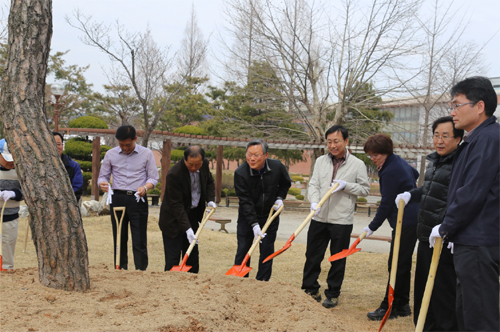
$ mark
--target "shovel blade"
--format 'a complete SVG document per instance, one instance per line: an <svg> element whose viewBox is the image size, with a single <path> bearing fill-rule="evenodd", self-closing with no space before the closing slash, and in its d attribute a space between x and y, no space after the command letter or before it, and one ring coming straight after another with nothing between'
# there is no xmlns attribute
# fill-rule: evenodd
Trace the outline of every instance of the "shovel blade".
<svg viewBox="0 0 500 332"><path fill-rule="evenodd" d="M361 251L361 248L355 248L353 249L345 249L338 253L333 255L329 258L330 263L331 262L342 259L357 252Z"/></svg>
<svg viewBox="0 0 500 332"><path fill-rule="evenodd" d="M287 241L283 247L283 248L270 255L265 259L264 258L263 263L265 263L287 250L287 249L291 247L291 244L292 242L295 238L295 234L292 234L292 235Z"/></svg>
<svg viewBox="0 0 500 332"><path fill-rule="evenodd" d="M226 275L232 275L240 277L245 277L252 269L251 267L244 265L234 265L227 273L226 271Z"/></svg>
<svg viewBox="0 0 500 332"><path fill-rule="evenodd" d="M169 270L172 271L187 272L193 267L191 266L185 265L182 265L178 266L174 266Z"/></svg>
<svg viewBox="0 0 500 332"><path fill-rule="evenodd" d="M394 290L392 286L390 285L389 284L389 288L388 301L389 305L385 315L381 322L381 324L378 330L378 332L380 332L388 319L390 316L392 310L392 306L394 298Z"/></svg>

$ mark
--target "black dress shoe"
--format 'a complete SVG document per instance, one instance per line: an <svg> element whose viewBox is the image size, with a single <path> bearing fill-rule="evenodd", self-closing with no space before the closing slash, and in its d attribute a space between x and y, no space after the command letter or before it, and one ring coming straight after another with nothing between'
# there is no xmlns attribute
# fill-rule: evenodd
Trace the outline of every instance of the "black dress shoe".
<svg viewBox="0 0 500 332"><path fill-rule="evenodd" d="M398 318L399 317L405 317L410 316L412 312L411 313L411 309L408 303L405 305L396 309Z"/></svg>
<svg viewBox="0 0 500 332"><path fill-rule="evenodd" d="M387 310L385 309L379 308L374 311L368 313L367 316L370 320L379 321L381 321L384 317L386 313ZM396 308L393 308L389 317L389 319L392 319L397 318L397 310L394 309Z"/></svg>

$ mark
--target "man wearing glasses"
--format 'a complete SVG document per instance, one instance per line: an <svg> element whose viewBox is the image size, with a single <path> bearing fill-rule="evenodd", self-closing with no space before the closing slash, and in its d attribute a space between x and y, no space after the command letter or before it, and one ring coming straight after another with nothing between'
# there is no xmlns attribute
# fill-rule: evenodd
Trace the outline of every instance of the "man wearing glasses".
<svg viewBox="0 0 500 332"><path fill-rule="evenodd" d="M433 137L433 143L436 151L430 154L426 158L430 163L425 174L425 181L423 186L400 194L396 197L396 206L398 206L400 199L404 199L405 205L411 202L420 202L417 229L418 245L414 286L414 323L417 325L427 280L433 255L433 249L429 247L429 236L433 227L441 223L444 218L446 211L448 191L452 169L452 164L459 144L464 134L463 130L454 128L452 116L437 118L432 125ZM453 262L453 256L451 250L443 250L440 256L438 269L434 279L434 286L431 300L425 321L423 331L458 331L455 306L456 298L456 275ZM451 248L453 244L446 241L446 246Z"/></svg>
<svg viewBox="0 0 500 332"><path fill-rule="evenodd" d="M58 132L53 132L53 135L56 142L56 146L62 161L65 167L70 179L71 183L77 202L79 202L83 192L83 176L80 165L76 161L72 160L69 156L63 153L64 148L63 141L63 135Z"/></svg>
<svg viewBox="0 0 500 332"><path fill-rule="evenodd" d="M246 161L235 171L234 182L236 193L239 199L239 206L237 226L237 235L238 245L235 260L235 265L240 265L252 244L254 237L261 236L259 266L256 280L266 281L270 279L272 271L272 260L263 264L263 260L274 252L274 244L279 223L279 216L274 220L265 234L262 234L261 229L265 223L272 206L276 210L281 206L291 184L291 180L285 167L279 160L268 159L268 145L264 140L254 139L247 144L246 151ZM247 265L251 264L249 259Z"/></svg>
<svg viewBox="0 0 500 332"><path fill-rule="evenodd" d="M499 290L500 192L500 126L493 115L497 106L497 96L490 81L483 77L470 77L456 84L451 90L451 115L456 128L465 130L467 134L457 150L452 172L448 194L446 214L442 223L434 227L429 238L430 246L433 247L437 237L441 237L446 241L453 242L453 257L457 276L456 303L458 331L499 331Z"/></svg>

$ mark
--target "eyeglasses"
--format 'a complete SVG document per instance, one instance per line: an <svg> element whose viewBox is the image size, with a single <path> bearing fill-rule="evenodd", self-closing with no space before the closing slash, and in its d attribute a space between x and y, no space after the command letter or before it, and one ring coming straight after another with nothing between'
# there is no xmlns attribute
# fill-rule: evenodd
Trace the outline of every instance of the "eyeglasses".
<svg viewBox="0 0 500 332"><path fill-rule="evenodd" d="M442 139L443 141L448 140L452 138L455 138L455 136L449 136L445 135L441 136L437 135L434 135L433 138L434 140L438 140Z"/></svg>
<svg viewBox="0 0 500 332"><path fill-rule="evenodd" d="M376 158L380 155L378 154L374 154L376 155L368 155L369 158L372 159Z"/></svg>
<svg viewBox="0 0 500 332"><path fill-rule="evenodd" d="M468 102L466 103L454 104L450 104L450 106L448 108L449 111L452 111L458 109L458 107L469 104L473 105L477 103L478 102Z"/></svg>
<svg viewBox="0 0 500 332"><path fill-rule="evenodd" d="M263 156L265 154L254 154L246 153L246 156L250 159L254 158L257 159Z"/></svg>

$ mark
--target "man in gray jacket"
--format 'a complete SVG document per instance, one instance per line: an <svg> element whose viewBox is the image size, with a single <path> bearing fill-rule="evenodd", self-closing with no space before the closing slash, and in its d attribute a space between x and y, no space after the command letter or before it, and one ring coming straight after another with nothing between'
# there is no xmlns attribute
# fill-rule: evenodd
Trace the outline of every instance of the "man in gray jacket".
<svg viewBox="0 0 500 332"><path fill-rule="evenodd" d="M330 128L325 134L329 154L317 158L313 174L308 187L308 197L311 204L311 210L315 209L317 204L326 193L333 183L339 183L338 187L322 207L317 209L309 227L307 238L306 260L304 268L302 288L317 301L321 302L321 296L319 292L320 286L317 279L321 271L321 263L325 255L326 248L330 242L330 251L333 255L349 247L350 235L352 231L354 211L357 196L367 196L369 192L369 185L366 167L362 161L348 152L347 147L349 142L347 129L339 125ZM345 272L346 258L332 262L327 278L328 287L325 291L326 298L322 305L327 308L334 308L338 303L338 299Z"/></svg>

